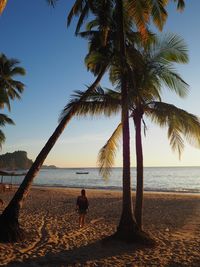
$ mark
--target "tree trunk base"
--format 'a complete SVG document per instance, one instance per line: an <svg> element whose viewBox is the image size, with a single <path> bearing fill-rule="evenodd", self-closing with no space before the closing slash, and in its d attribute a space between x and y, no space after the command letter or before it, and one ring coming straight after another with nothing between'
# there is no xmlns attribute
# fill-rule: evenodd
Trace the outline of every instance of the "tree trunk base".
<svg viewBox="0 0 200 267"><path fill-rule="evenodd" d="M103 240L105 243L111 241L119 241L131 244L135 244L140 245L147 247L153 247L156 245L156 241L147 233L141 230L134 231L130 232L125 232L118 229L114 234L108 237L107 237Z"/></svg>
<svg viewBox="0 0 200 267"><path fill-rule="evenodd" d="M20 241L24 239L24 231L20 228L18 220L12 221L7 220L7 219L2 216L0 216L0 242L7 243L11 243Z"/></svg>

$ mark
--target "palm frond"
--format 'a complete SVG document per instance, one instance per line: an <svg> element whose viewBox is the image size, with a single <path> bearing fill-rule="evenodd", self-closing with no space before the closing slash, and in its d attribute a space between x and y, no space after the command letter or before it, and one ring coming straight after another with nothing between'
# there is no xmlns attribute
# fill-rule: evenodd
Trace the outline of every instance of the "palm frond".
<svg viewBox="0 0 200 267"><path fill-rule="evenodd" d="M76 0L68 15L67 21L67 25L68 27L71 23L73 17L78 15L83 9L84 0Z"/></svg>
<svg viewBox="0 0 200 267"><path fill-rule="evenodd" d="M17 75L22 75L22 76L26 75L26 72L24 68L20 67L16 67L12 69L10 73L12 76Z"/></svg>
<svg viewBox="0 0 200 267"><path fill-rule="evenodd" d="M87 67L87 69L91 71L95 74L97 74L102 65L105 65L103 64L108 63L108 59L101 53L97 52L93 52L89 54L88 54L85 59L85 63Z"/></svg>
<svg viewBox="0 0 200 267"><path fill-rule="evenodd" d="M142 117L142 121L144 129L144 136L146 136L146 132L148 129L146 124L143 118Z"/></svg>
<svg viewBox="0 0 200 267"><path fill-rule="evenodd" d="M76 26L75 34L78 35L79 32L81 27L86 19L87 19L88 14L89 10L89 6L87 2L86 1L85 5L82 10L80 16L78 20L78 22Z"/></svg>
<svg viewBox="0 0 200 267"><path fill-rule="evenodd" d="M97 87L103 76L106 71L107 67L106 65L99 74L96 79L93 83L84 93L79 99L79 100L72 104L69 102L65 107L61 113L59 118L59 122L63 120L64 118L64 117L68 116L70 120L76 113L79 107L85 99L89 98L88 97Z"/></svg>
<svg viewBox="0 0 200 267"><path fill-rule="evenodd" d="M128 15L131 17L142 36L146 39L147 27L148 22L149 24L150 18L150 10L149 1L132 0L128 0L130 1L127 1L127 7Z"/></svg>
<svg viewBox="0 0 200 267"><path fill-rule="evenodd" d="M168 2L168 0L150 0L149 3L151 10L151 16L153 21L155 25L160 31L162 30L165 23L168 15L166 10L165 8Z"/></svg>
<svg viewBox="0 0 200 267"><path fill-rule="evenodd" d="M109 90L111 91L105 93L103 89L101 87L97 87L94 91L89 94L88 94L87 98L82 99L85 93L86 92L80 91L75 91L75 94L73 94L72 99L68 104L68 108L72 107L78 103L78 107L76 111L75 116L85 116L89 115L93 117L101 115L110 116L116 113L118 113L121 107L120 104L120 100L116 98L111 95L112 90Z"/></svg>
<svg viewBox="0 0 200 267"><path fill-rule="evenodd" d="M161 102L153 102L149 105L149 109L146 113L146 115L151 117L152 121L158 124L162 127L168 127L168 136L172 149L178 151L179 155L180 156L183 149L184 145L183 139L186 139L190 144L195 146L200 147L200 122L198 117L190 113L186 112L186 111L175 106L167 103Z"/></svg>
<svg viewBox="0 0 200 267"><path fill-rule="evenodd" d="M25 85L21 82L12 78L15 76L21 75L25 75L25 69L19 66L16 66L21 62L18 60L13 58L9 59L3 54L0 54L0 70L1 68L0 77L0 86L1 92L0 97L3 99L0 99L1 109L5 103L10 111L10 103L9 99L13 99L12 100L16 98L20 99L21 97L21 93L24 91Z"/></svg>
<svg viewBox="0 0 200 267"><path fill-rule="evenodd" d="M14 124L13 120L6 115L4 114L0 114L0 127L4 127L6 124L14 125ZM2 130L0 128L0 147L1 149L2 145L5 141L5 139L6 139L4 134Z"/></svg>
<svg viewBox="0 0 200 267"><path fill-rule="evenodd" d="M3 109L5 105L6 105L9 111L11 110L10 101L8 95L5 91L6 90L0 90L0 109Z"/></svg>
<svg viewBox="0 0 200 267"><path fill-rule="evenodd" d="M59 0L47 0L47 2L50 6L55 7L55 6L58 1Z"/></svg>
<svg viewBox="0 0 200 267"><path fill-rule="evenodd" d="M15 124L13 120L6 115L4 114L0 114L0 125L1 127L6 125L7 124L14 125Z"/></svg>
<svg viewBox="0 0 200 267"><path fill-rule="evenodd" d="M111 172L111 168L114 164L114 160L116 153L117 148L118 150L119 142L121 137L122 131L122 124L120 123L115 130L104 146L100 149L98 156L98 165L100 169L99 170L100 174L106 179L110 176Z"/></svg>
<svg viewBox="0 0 200 267"><path fill-rule="evenodd" d="M0 130L0 148L2 148L2 144L5 142L5 138L6 139L4 134L2 130Z"/></svg>
<svg viewBox="0 0 200 267"><path fill-rule="evenodd" d="M167 68L163 66L160 70L160 71L159 75L162 80L163 83L170 89L176 93L181 97L185 97L187 95L188 91L188 89L189 85L181 78L179 74L175 72L176 71L171 68L170 70L170 66L167 66Z"/></svg>
<svg viewBox="0 0 200 267"><path fill-rule="evenodd" d="M180 12L181 11L185 8L185 1L183 0L174 0L174 2L178 2L177 4L177 8Z"/></svg>
<svg viewBox="0 0 200 267"><path fill-rule="evenodd" d="M99 26L99 21L97 18L87 23L86 28L87 31L90 31L94 28L98 26Z"/></svg>
<svg viewBox="0 0 200 267"><path fill-rule="evenodd" d="M170 140L170 144L173 151L177 151L180 159L182 151L183 151L184 147L184 142L180 134L181 130L178 126L175 121L171 120L169 124L168 131L168 139Z"/></svg>
<svg viewBox="0 0 200 267"><path fill-rule="evenodd" d="M7 0L0 0L0 13L1 15L4 10L6 6L7 2Z"/></svg>
<svg viewBox="0 0 200 267"><path fill-rule="evenodd" d="M158 40L157 41L150 44L149 51L151 54L151 60L157 62L161 61L162 63L167 62L184 63L188 63L189 58L188 57L188 49L186 44L182 38L176 34L166 33L165 35L161 35L161 37L156 39Z"/></svg>

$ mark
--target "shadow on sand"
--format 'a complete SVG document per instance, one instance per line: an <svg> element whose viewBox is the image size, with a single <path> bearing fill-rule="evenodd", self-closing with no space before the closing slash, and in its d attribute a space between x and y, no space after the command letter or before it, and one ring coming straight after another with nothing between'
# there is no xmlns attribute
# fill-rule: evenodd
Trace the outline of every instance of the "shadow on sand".
<svg viewBox="0 0 200 267"><path fill-rule="evenodd" d="M113 256L116 260L120 259L120 255L133 253L137 250L145 249L144 245L134 244L130 244L118 241L108 240L104 239L81 247L68 250L64 250L59 252L54 252L56 253L51 252L47 253L43 256L38 257L38 256L30 258L26 260L22 261L14 261L5 266L9 267L13 266L17 267L20 266L54 266L58 267L60 266L64 267L65 266L101 266L101 260L107 260L107 266L113 266ZM125 266L134 266L131 263Z"/></svg>

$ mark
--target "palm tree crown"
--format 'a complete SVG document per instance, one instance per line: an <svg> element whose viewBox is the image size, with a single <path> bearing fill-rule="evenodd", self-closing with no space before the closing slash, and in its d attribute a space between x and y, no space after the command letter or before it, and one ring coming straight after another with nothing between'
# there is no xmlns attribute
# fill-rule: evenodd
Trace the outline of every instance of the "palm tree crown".
<svg viewBox="0 0 200 267"><path fill-rule="evenodd" d="M25 74L25 70L21 67L17 66L19 62L18 60L14 59L8 59L4 54L0 54L0 109L3 109L5 105L7 106L10 111L10 99L12 100L16 98L20 98L20 94L23 92L24 88L24 84L18 80L14 80L13 77L17 75L23 75ZM14 122L6 115L1 113L0 116L0 127L6 126L4 125L6 124L14 124ZM0 130L0 148L5 140L5 136L2 130Z"/></svg>
<svg viewBox="0 0 200 267"><path fill-rule="evenodd" d="M152 43L145 47L137 45L137 50L139 54L140 60L131 62L131 58L130 47L126 56L130 55L129 66L128 88L129 100L129 118L134 117L138 110L148 117L154 122L160 125L161 127L168 126L168 136L173 150L177 150L180 155L183 148L183 136L192 144L196 143L199 144L199 119L195 116L187 112L172 105L163 102L161 96L163 87L167 87L181 97L186 97L188 90L188 85L175 70L173 63L187 63L188 59L187 48L182 39L176 35L168 34L162 38L158 38ZM78 116L95 115L99 115L103 114L109 116L120 111L121 95L120 86L118 86L120 82L120 73L118 65L114 64L110 66L110 78L113 83L117 85L115 90L108 89L104 90L100 87L95 90L82 104L75 114ZM85 92L77 91L70 103L64 109L62 115L63 117L66 111L78 101ZM110 166L105 161L102 165Z"/></svg>
<svg viewBox="0 0 200 267"><path fill-rule="evenodd" d="M5 103L10 111L10 99L13 100L16 98L20 99L21 97L21 93L23 92L25 85L21 82L12 78L16 77L15 76L21 75L25 75L25 69L17 65L20 63L17 59L8 59L4 54L0 54L0 95L4 95Z"/></svg>

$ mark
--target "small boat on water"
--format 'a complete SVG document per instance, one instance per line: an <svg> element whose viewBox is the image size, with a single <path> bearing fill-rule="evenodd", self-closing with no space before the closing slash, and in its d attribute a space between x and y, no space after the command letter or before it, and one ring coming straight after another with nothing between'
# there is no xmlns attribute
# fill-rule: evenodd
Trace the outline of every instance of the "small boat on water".
<svg viewBox="0 0 200 267"><path fill-rule="evenodd" d="M76 172L76 174L89 174L89 172Z"/></svg>

